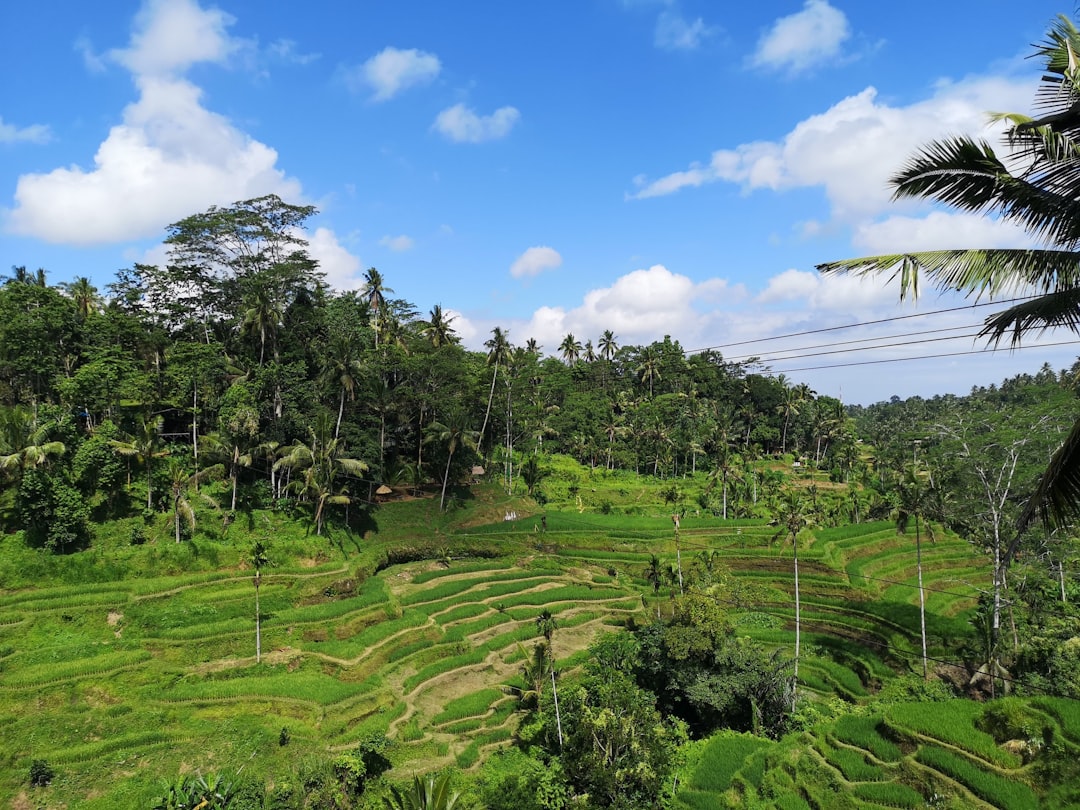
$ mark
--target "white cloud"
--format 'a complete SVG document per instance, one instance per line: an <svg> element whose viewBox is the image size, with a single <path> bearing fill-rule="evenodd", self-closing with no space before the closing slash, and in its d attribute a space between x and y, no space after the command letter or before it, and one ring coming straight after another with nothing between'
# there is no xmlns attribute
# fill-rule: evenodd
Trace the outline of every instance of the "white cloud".
<svg viewBox="0 0 1080 810"><path fill-rule="evenodd" d="M39 144L48 142L52 138L49 126L35 124L24 127L19 127L4 122L0 116L0 143L34 143Z"/></svg>
<svg viewBox="0 0 1080 810"><path fill-rule="evenodd" d="M699 17L692 22L688 22L677 11L664 11L659 15L656 26L654 41L657 47L674 50L693 50L699 47L703 40L714 33L714 29L704 23L703 19Z"/></svg>
<svg viewBox="0 0 1080 810"><path fill-rule="evenodd" d="M545 246L535 246L529 248L514 261L510 269L511 276L518 278L535 276L547 270L558 268L563 262L563 258L555 249Z"/></svg>
<svg viewBox="0 0 1080 810"><path fill-rule="evenodd" d="M404 252L410 250L414 245L414 240L410 237L406 235L393 236L387 235L379 239L379 244L395 252Z"/></svg>
<svg viewBox="0 0 1080 810"><path fill-rule="evenodd" d="M621 342L650 342L667 334L676 336L687 345L696 342L716 316L711 306L704 312L694 305L702 303L715 304L726 296L732 300L742 300L742 289L732 288L723 279L711 279L697 283L685 275L673 273L661 264L645 269L639 269L620 277L611 286L588 291L580 305L568 310L561 307L544 306L536 310L528 322L510 326L517 342L523 343L529 337L533 337L551 353L566 334L572 332L582 340L610 329L618 335Z"/></svg>
<svg viewBox="0 0 1080 810"><path fill-rule="evenodd" d="M437 56L415 49L404 50L391 47L387 47L360 66L346 73L346 82L354 91L366 86L374 91L373 100L384 101L393 97L403 90L432 81L441 72L441 63Z"/></svg>
<svg viewBox="0 0 1080 810"><path fill-rule="evenodd" d="M797 13L778 19L770 30L763 34L751 59L752 66L771 69L801 72L836 58L840 53L840 47L850 36L849 24L843 12L832 6L825 0L806 0L804 8Z"/></svg>
<svg viewBox="0 0 1080 810"><path fill-rule="evenodd" d="M1032 238L1016 225L970 213L956 213L941 211L932 211L922 218L903 216L892 216L878 222L862 223L856 227L852 241L858 252L867 255L874 255L935 250L961 249L977 245L984 248L1025 248L1034 246Z"/></svg>
<svg viewBox="0 0 1080 810"><path fill-rule="evenodd" d="M333 231L324 227L318 227L308 239L309 255L319 263L320 269L325 273L327 285L336 290L357 290L364 286L364 282L360 260L342 245Z"/></svg>
<svg viewBox="0 0 1080 810"><path fill-rule="evenodd" d="M508 106L497 109L493 114L486 116L479 115L462 102L439 113L434 124L433 128L452 141L476 143L505 137L521 117L516 107Z"/></svg>
<svg viewBox="0 0 1080 810"><path fill-rule="evenodd" d="M131 43L128 48L112 50L108 56L135 74L144 76L181 73L192 65L201 62L223 63L234 52L246 45L242 40L229 37L226 29L235 21L233 17L218 9L203 9L193 0L147 0L136 16Z"/></svg>
<svg viewBox="0 0 1080 810"><path fill-rule="evenodd" d="M872 86L801 122L780 140L752 142L715 151L707 164L696 163L651 182L642 177L634 178L638 190L627 196L637 199L661 196L715 182L737 183L747 192L762 188L778 191L795 188L822 187L829 201L833 218L850 222L862 222L892 207L888 179L898 169L902 159L930 140L964 132L995 141L1000 129L988 130L985 109L1023 109L1032 95L1031 81L1014 81L998 77L975 77L958 83L939 82L930 98L900 108L879 100ZM912 210L918 203L906 203Z"/></svg>
<svg viewBox="0 0 1080 810"><path fill-rule="evenodd" d="M283 38L270 43L267 50L272 56L281 61L292 64L307 65L321 58L321 53L300 53L295 41Z"/></svg>
<svg viewBox="0 0 1080 810"><path fill-rule="evenodd" d="M111 57L132 70L139 97L127 107L94 156L92 169L71 165L46 173L21 175L16 184L14 208L3 212L5 230L55 243L86 245L125 241L159 234L166 224L203 209L274 192L290 202L302 199L300 184L277 167L277 152L234 127L228 119L203 107L201 89L174 74L200 61L220 62L242 45L227 38L223 30L231 18L217 10L205 11L187 0L149 2L138 15L130 48L111 52Z"/></svg>

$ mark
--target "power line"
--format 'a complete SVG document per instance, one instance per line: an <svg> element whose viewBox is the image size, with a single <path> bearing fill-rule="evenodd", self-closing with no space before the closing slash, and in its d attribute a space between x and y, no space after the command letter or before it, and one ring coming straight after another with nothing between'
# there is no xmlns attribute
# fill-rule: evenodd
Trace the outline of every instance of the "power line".
<svg viewBox="0 0 1080 810"><path fill-rule="evenodd" d="M817 349L868 343L881 340L888 340L907 337L918 337L945 332L952 332L976 328L979 324L961 326L886 335L820 344L816 344L808 346L789 349L778 349L777 352L799 352ZM759 355L739 355L739 356L725 358L731 362L740 362L751 359L760 359ZM772 362L791 358L784 358L772 357ZM968 337L968 335L960 335L953 338ZM876 346L868 346L867 349L879 348ZM975 339L979 335L975 334L970 336ZM911 343L925 342L922 339Z"/></svg>
<svg viewBox="0 0 1080 810"><path fill-rule="evenodd" d="M697 354L702 352L790 338L830 332L867 326L900 321L990 306L998 306L1032 300L1036 296L1028 296L998 301L978 303L922 313L915 313L910 315L898 316L831 327L826 327L764 338L753 339L724 344L719 344L698 349L687 350L686 354Z"/></svg>

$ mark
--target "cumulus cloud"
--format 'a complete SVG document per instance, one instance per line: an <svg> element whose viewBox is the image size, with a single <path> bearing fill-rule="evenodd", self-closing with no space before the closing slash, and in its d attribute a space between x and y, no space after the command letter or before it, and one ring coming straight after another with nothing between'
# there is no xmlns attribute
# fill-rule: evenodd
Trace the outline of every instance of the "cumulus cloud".
<svg viewBox="0 0 1080 810"><path fill-rule="evenodd" d="M130 70L133 74L145 76L180 73L194 64L202 62L222 63L233 53L245 46L244 41L230 37L226 29L236 20L232 16L218 9L203 9L193 0L148 0L136 15L134 29L129 47L110 51L108 57Z"/></svg>
<svg viewBox="0 0 1080 810"><path fill-rule="evenodd" d="M845 14L824 0L807 0L802 10L794 14L778 19L768 31L762 36L750 61L753 66L768 69L802 72L839 57L841 46L850 36L850 28Z"/></svg>
<svg viewBox="0 0 1080 810"><path fill-rule="evenodd" d="M0 143L34 143L39 144L48 142L51 138L51 132L48 126L35 124L24 127L19 127L6 123L0 116Z"/></svg>
<svg viewBox="0 0 1080 810"><path fill-rule="evenodd" d="M414 245L414 240L410 237L406 235L402 235L394 236L386 235L379 240L379 244L395 252L404 252L410 250Z"/></svg>
<svg viewBox="0 0 1080 810"><path fill-rule="evenodd" d="M627 196L638 199L661 196L715 182L737 183L747 192L765 188L775 191L818 186L825 191L834 218L850 222L866 220L890 208L891 191L887 183L901 159L932 139L962 132L995 140L1001 129L989 130L984 116L987 109L1023 109L1031 96L1031 82L997 77L975 77L959 82L941 82L929 98L901 108L881 101L873 86L842 100L824 112L805 119L779 140L751 142L715 151L707 163L698 162L650 182L642 176L635 178L636 191Z"/></svg>
<svg viewBox="0 0 1080 810"><path fill-rule="evenodd" d="M318 262L328 285L335 290L357 290L364 286L364 280L360 260L343 246L334 232L326 227L319 227L308 238L308 254Z"/></svg>
<svg viewBox="0 0 1080 810"><path fill-rule="evenodd" d="M432 127L451 141L475 143L502 138L508 134L521 117L519 111L511 106L505 106L486 116L479 115L461 102L439 113Z"/></svg>
<svg viewBox="0 0 1080 810"><path fill-rule="evenodd" d="M611 286L594 289L586 293L580 305L572 308L545 306L538 308L527 322L511 324L512 333L523 343L530 336L552 351L569 331L583 339L590 335L596 336L609 328L619 336L621 342L650 342L667 334L678 336L680 340L694 342L706 333L708 325L716 320L717 305L725 300L729 304L745 299L745 291L738 285L733 287L724 280L716 278L697 283L685 275L672 272L662 265L636 270L617 279Z"/></svg>
<svg viewBox="0 0 1080 810"><path fill-rule="evenodd" d="M657 47L672 50L693 50L699 47L703 40L714 33L714 29L707 25L700 17L689 23L679 12L669 10L661 13L658 18L655 31L654 42Z"/></svg>
<svg viewBox="0 0 1080 810"><path fill-rule="evenodd" d="M204 10L188 0L158 0L146 4L137 16L129 48L111 51L110 58L132 71L139 99L127 106L93 157L93 167L88 169L75 165L18 178L13 208L4 212L5 230L55 243L87 245L126 241L158 234L164 226L200 209L271 193L292 201L302 198L300 184L277 167L277 151L237 129L228 119L204 107L201 90L178 74L197 62L222 62L242 45L225 34L231 17L217 10Z"/></svg>
<svg viewBox="0 0 1080 810"><path fill-rule="evenodd" d="M545 271L557 268L563 264L563 257L554 249L547 246L535 246L529 248L514 261L510 269L510 274L515 278L519 278L536 276Z"/></svg>
<svg viewBox="0 0 1080 810"><path fill-rule="evenodd" d="M346 83L355 91L366 88L374 91L373 101L384 101L411 87L428 83L438 76L441 70L441 63L437 56L417 49L402 49L387 47L360 66L346 72Z"/></svg>

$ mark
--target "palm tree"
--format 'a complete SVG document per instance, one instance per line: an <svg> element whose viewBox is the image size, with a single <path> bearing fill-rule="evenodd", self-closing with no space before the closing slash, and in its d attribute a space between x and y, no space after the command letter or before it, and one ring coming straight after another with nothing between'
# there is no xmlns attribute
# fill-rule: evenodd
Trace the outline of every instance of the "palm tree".
<svg viewBox="0 0 1080 810"><path fill-rule="evenodd" d="M147 510L152 509L153 503L152 483L153 479L153 460L167 455L167 451L161 449L161 440L160 433L163 423L163 418L159 416L153 419L140 419L138 431L126 440L113 440L111 444L115 453L127 458L134 458L145 467L147 478Z"/></svg>
<svg viewBox="0 0 1080 810"><path fill-rule="evenodd" d="M604 331L598 343L600 358L607 361L612 361L618 348L616 341L616 337L610 329Z"/></svg>
<svg viewBox="0 0 1080 810"><path fill-rule="evenodd" d="M525 350L529 353L537 356L541 355L542 347L535 338L531 337L527 339L525 346Z"/></svg>
<svg viewBox="0 0 1080 810"><path fill-rule="evenodd" d="M657 555L651 555L649 563L645 570L644 575L647 582L651 584L654 592L654 597L657 597L664 581L664 573L660 559ZM660 611L659 602L657 602L657 618L660 619Z"/></svg>
<svg viewBox="0 0 1080 810"><path fill-rule="evenodd" d="M393 290L385 286L385 281L381 273L376 268L370 267L364 274L365 287L364 292L371 315L374 329L375 347L379 347L379 330L383 318L386 303L385 294L394 292Z"/></svg>
<svg viewBox="0 0 1080 810"><path fill-rule="evenodd" d="M433 440L445 443L447 450L447 461L443 476L440 503L440 510L445 509L445 496L450 474L452 459L460 445L472 450L476 450L478 443L477 433L467 428L466 414L462 411L457 411L452 414L445 424L437 421L431 423L427 428L428 435L426 440Z"/></svg>
<svg viewBox="0 0 1080 810"><path fill-rule="evenodd" d="M495 385L498 375L500 363L505 363L508 359L511 347L508 341L508 332L504 332L500 327L494 327L491 332L492 337L483 344L489 349L486 361L487 365L494 367L488 401L484 419L477 441L477 449L482 446L487 424L489 419Z"/></svg>
<svg viewBox="0 0 1080 810"><path fill-rule="evenodd" d="M49 435L55 422L40 424L32 412L21 406L0 407L0 472L13 473L16 478L26 469L40 466L46 463L50 457L61 456L67 451L65 445L61 441L50 440Z"/></svg>
<svg viewBox="0 0 1080 810"><path fill-rule="evenodd" d="M174 535L176 543L180 543L182 523L186 523L190 529L194 530L196 523L194 508L188 496L189 487L218 474L223 470L219 464L194 473L189 473L179 458L169 458L168 463L168 473L173 510ZM200 497L216 509L219 504L204 493L200 492Z"/></svg>
<svg viewBox="0 0 1080 810"><path fill-rule="evenodd" d="M346 487L336 487L337 479L344 475L356 476L368 471L368 466L365 462L348 456L338 438L330 436L330 421L328 415L324 413L319 415L314 426L309 428L309 443L297 442L275 463L275 468L295 469L303 472L303 477L289 485L314 503L314 519L316 526L316 534L320 536L325 519L325 508L328 504L347 505L353 501Z"/></svg>
<svg viewBox="0 0 1080 810"><path fill-rule="evenodd" d="M435 349L458 341L450 324L457 316L446 316L440 304L435 304L431 310L428 322L420 332Z"/></svg>
<svg viewBox="0 0 1080 810"><path fill-rule="evenodd" d="M1006 155L1000 158L986 141L960 135L927 144L890 180L896 198L925 198L963 210L994 215L1004 222L1017 224L1043 247L1036 249L958 249L878 256L819 264L820 272L868 275L889 272L901 282L901 297L918 296L920 279L979 298L1033 291L1036 295L987 318L980 334L996 345L1008 334L1014 346L1027 334L1059 326L1080 333L1080 196L1076 192L1080 179L1080 32L1064 14L1052 23L1043 43L1034 50L1043 63L1043 75L1035 101L1041 117L1010 113L991 114L991 120L1006 124ZM1080 420L1049 464L1018 523L1022 530L1039 518L1046 524L1064 524L1080 516ZM1023 531L1018 531L1005 556L1011 560Z"/></svg>
<svg viewBox="0 0 1080 810"><path fill-rule="evenodd" d="M259 592L261 581L261 570L271 564L266 547L261 541L257 541L253 544L250 554L249 561L255 570L253 581L255 589L256 644L256 655L257 663L261 663L261 617L259 601Z"/></svg>
<svg viewBox="0 0 1080 810"><path fill-rule="evenodd" d="M546 608L535 618L537 629L544 637L550 661L550 673L552 690L557 726L559 746L561 750L563 743L563 738L556 685L555 659L553 649L553 636L558 627L557 618Z"/></svg>
<svg viewBox="0 0 1080 810"><path fill-rule="evenodd" d="M423 779L419 776L414 777L412 785L404 791L392 786L390 797L383 797L387 810L452 810L463 806L458 803L461 794L450 789L450 773L444 773L439 776L430 775Z"/></svg>
<svg viewBox="0 0 1080 810"><path fill-rule="evenodd" d="M914 519L916 543L917 570L920 605L920 622L922 649L922 665L924 680L929 680L925 612L925 593L923 585L923 574L921 558L921 529L924 524L929 537L933 538L932 527L926 521L926 514L933 502L933 493L917 469L909 467L899 487L899 502L895 514L896 526L898 534L905 534L910 521Z"/></svg>
<svg viewBox="0 0 1080 810"><path fill-rule="evenodd" d="M568 333L560 344L559 350L565 363L569 366L573 366L579 359L582 348L581 342L577 340L572 333Z"/></svg>
<svg viewBox="0 0 1080 810"><path fill-rule="evenodd" d="M650 399L652 398L654 390L654 382L658 380L662 379L660 369L660 357L654 346L649 346L644 349L640 355L640 363L635 369L635 374L637 374L643 384L647 381Z"/></svg>
<svg viewBox="0 0 1080 810"><path fill-rule="evenodd" d="M337 335L330 339L327 351L324 356L321 378L324 385L336 385L339 389L339 398L337 418L334 434L335 439L339 437L346 399L351 402L355 400L356 388L364 369L358 356L359 348L347 335Z"/></svg>
<svg viewBox="0 0 1080 810"><path fill-rule="evenodd" d="M64 293L74 301L77 310L81 319L85 319L101 310L103 301L97 289L86 276L79 276L72 282L61 282L58 286Z"/></svg>
<svg viewBox="0 0 1080 810"><path fill-rule="evenodd" d="M801 610L798 556L798 534L811 523L804 500L793 491L789 491L772 522L779 529L772 539L782 538L790 539L793 546L795 614L795 650L792 695L792 710L795 706L801 635Z"/></svg>
<svg viewBox="0 0 1080 810"><path fill-rule="evenodd" d="M280 302L276 297L272 285L264 281L254 280L251 284L250 290L241 319L241 332L256 334L259 340L259 366L264 365L268 338L274 347L275 358L277 354L276 334L284 320L284 311Z"/></svg>
<svg viewBox="0 0 1080 810"><path fill-rule="evenodd" d="M587 340L585 344L582 357L586 363L593 363L598 358L591 340Z"/></svg>

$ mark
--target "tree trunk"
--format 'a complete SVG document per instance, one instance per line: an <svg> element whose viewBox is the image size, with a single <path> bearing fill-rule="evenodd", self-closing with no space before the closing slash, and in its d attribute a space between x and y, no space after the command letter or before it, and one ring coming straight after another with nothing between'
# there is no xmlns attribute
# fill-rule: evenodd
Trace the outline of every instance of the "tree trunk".
<svg viewBox="0 0 1080 810"><path fill-rule="evenodd" d="M792 695L792 711L795 710L797 695L798 669L800 653L801 631L801 614L798 559L797 550L797 536L793 537L794 561L795 614L795 650Z"/></svg>
<svg viewBox="0 0 1080 810"><path fill-rule="evenodd" d="M915 516L917 558L917 569L920 604L920 621L922 652L922 664L924 681L928 681L928 666L927 643L925 612L925 593L923 583L923 574L921 560L921 535L918 512Z"/></svg>
<svg viewBox="0 0 1080 810"><path fill-rule="evenodd" d="M482 446L487 424L489 419L494 389L498 371L498 361L496 361L494 368L493 374L485 416L479 436L477 444L477 448L479 452L483 453Z"/></svg>
<svg viewBox="0 0 1080 810"><path fill-rule="evenodd" d="M255 577L255 597L256 639L256 653L257 663L261 663L261 619L259 599L260 573L257 569Z"/></svg>
<svg viewBox="0 0 1080 810"><path fill-rule="evenodd" d="M453 453L452 449L449 454L444 474L440 502L440 511L444 511L445 497L450 469Z"/></svg>

